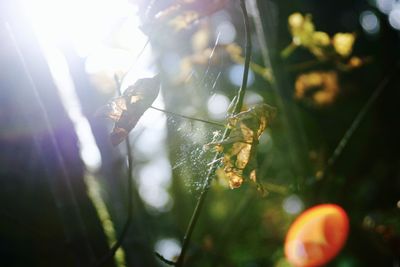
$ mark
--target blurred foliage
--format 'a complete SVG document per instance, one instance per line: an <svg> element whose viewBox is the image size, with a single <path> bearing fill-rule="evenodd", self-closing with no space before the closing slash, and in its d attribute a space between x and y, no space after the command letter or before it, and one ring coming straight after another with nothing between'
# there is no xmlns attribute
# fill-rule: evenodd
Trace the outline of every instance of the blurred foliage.
<svg viewBox="0 0 400 267"><path fill-rule="evenodd" d="M131 266L167 266L154 256L154 250L169 260L176 260L183 237L197 201L213 155L211 150L203 149L205 145L213 146L225 153L220 168L212 182L190 244L185 266L291 266L284 258L283 243L289 226L302 210L319 203L337 203L348 213L350 224L349 238L343 250L328 266L398 266L400 256L400 165L399 74L398 63L400 55L399 32L390 26L387 15L379 10L379 1L248 0L253 45L248 86L242 113L232 117L229 113L229 104L237 94L243 71L245 39L242 15L237 0L140 0L135 0L143 24L141 29L148 36L161 82L160 96L167 112L164 123L147 122L146 127L134 129L139 119L145 117L155 95L142 105L137 115L131 108L140 102L135 87L108 104L117 114L105 113L122 124L123 135L118 137L118 143L132 130L134 197L133 220L123 245L125 259L116 264ZM86 197L86 188L82 181L84 173L78 154L76 136L70 147L64 144L64 150L74 150L70 171L79 170L76 180L80 187L76 194L87 203L88 217L102 220L104 230L114 238L99 237L102 242L95 254L97 258L104 252L106 243L118 236L125 222L128 185L124 177L126 151L122 146L112 149L107 134L109 127L92 118L95 111L110 98L110 90L105 92L89 83L90 78L108 88L116 87L113 80L98 73L87 75L81 61L79 67L71 70L80 80L80 98L85 115L90 121L103 161L102 167L94 174L101 188L100 195L88 190L99 202L95 204L97 215ZM387 81L384 90L366 113L360 125L355 129L338 157L332 162L332 155L355 118L382 81ZM42 245L40 253L52 244L52 240L62 235L49 189L42 194L52 211L53 227L58 229L49 240L35 242ZM19 174L19 161L2 163L1 171L13 168L11 177L20 177L25 183L29 166L24 164ZM362 12L371 11L376 17L379 27L373 34L360 24ZM2 221L3 248L11 242L26 242L23 238L10 235L6 229L18 229L11 223ZM222 142L213 139L221 129L221 124L230 126L234 135ZM167 191L143 190L142 184L151 185L152 180L160 180ZM144 194L154 197L165 197L167 203L158 207L148 203ZM15 201L16 190L5 189L3 203ZM40 166L37 177L50 166L52 157L48 156ZM70 262L72 257L62 252L65 245L57 242L53 247ZM7 106L7 112L0 113L2 119L15 113ZM36 213L37 207L23 209L22 214ZM136 118L121 122L121 117L130 113ZM213 122L192 121L186 117L200 118ZM7 147L3 154L13 154L13 147ZM253 186L265 189L265 194L259 194ZM49 186L43 177L38 187ZM25 253L29 247L13 245ZM145 139L146 128L155 127ZM254 110L259 107L268 107L260 113ZM170 181L161 180L171 172ZM19 187L8 180L5 185ZM154 173L145 168L152 164ZM257 183L241 183L252 179ZM213 109L226 111L222 115ZM47 230L46 223L39 230ZM24 204L18 199L17 206Z"/></svg>
<svg viewBox="0 0 400 267"><path fill-rule="evenodd" d="M260 32L252 24L254 47L251 64L255 80L249 87L249 94L259 95L267 103L277 107L277 115L270 128L261 136L255 157L258 181L264 185L268 193L264 198L249 188L251 184L245 184L232 191L218 178L214 182L194 234L187 262L187 266L288 266L283 257L282 245L288 226L299 211L287 210L289 196L297 195L303 208L318 203L332 202L342 205L349 214L351 223L350 238L343 252L332 262L331 266L370 266L394 263L398 254L398 247L380 237L376 230L365 230L362 221L372 212L380 211L390 217L399 212L395 208L399 191L397 157L379 136L395 126L397 134L399 125L392 120L390 127L383 111L386 101L392 102L389 96L399 95L393 90L398 81L393 81L356 131L338 160L321 180L321 172L326 170L328 159L357 114L383 78L395 67L393 58L397 58L399 54L395 48L398 44L397 33L388 26L383 15L378 14L382 28L378 34L372 36L362 30L357 18L364 9L375 10L374 6L364 1L343 2L289 1L259 1L257 6L265 36L257 36ZM166 38L162 43L156 38L150 41L160 56L159 64L165 84L163 92L167 109L183 112L191 107L197 116L206 117L205 103L215 92L233 99L238 89L229 78L231 67L235 64L243 64L241 49L244 45L243 24L237 3L230 1L222 11L201 20L182 31ZM171 195L175 202L172 210L160 218L176 218L167 236L181 240L199 192L189 184L200 184L205 175L193 166L201 163L197 162L187 162L189 171L183 173L174 168ZM176 132L176 126L170 126L168 140L172 167L181 159L172 146L198 146L189 133ZM218 43L218 25L226 19L235 26L237 36L228 44ZM262 48L257 38L266 39L272 66L263 61ZM180 67L174 70L164 60L172 54L179 59ZM290 38L297 49L287 53L287 45ZM214 129L207 127L204 134L210 140ZM400 148L394 134L390 134L394 147ZM383 184L394 185L385 187L387 192L375 189ZM373 174L369 171L381 165ZM249 107L255 103L245 102ZM390 225L399 225L397 220Z"/></svg>

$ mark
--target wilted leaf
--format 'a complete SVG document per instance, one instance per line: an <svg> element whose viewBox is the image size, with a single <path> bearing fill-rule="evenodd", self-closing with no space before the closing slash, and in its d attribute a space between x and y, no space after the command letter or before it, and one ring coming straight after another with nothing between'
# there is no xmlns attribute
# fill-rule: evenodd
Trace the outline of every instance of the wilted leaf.
<svg viewBox="0 0 400 267"><path fill-rule="evenodd" d="M110 136L111 142L114 146L119 144L127 137L129 133L136 125L138 121L145 111L149 108L156 98L159 92L160 86L160 80L158 75L152 78L146 78L140 79L133 85L126 89L122 96L113 99L103 107L97 111L97 115L106 117L112 119L115 123L113 130Z"/></svg>
<svg viewBox="0 0 400 267"><path fill-rule="evenodd" d="M228 126L231 130L230 136L222 142L214 142L207 145L212 146L218 151L223 152L222 165L221 169L217 171L217 175L221 176L227 179L231 188L239 188L245 179L249 179L256 182L256 170L257 166L255 157L258 141L260 137L276 113L276 109L266 104L260 104L248 110L231 117L228 120Z"/></svg>

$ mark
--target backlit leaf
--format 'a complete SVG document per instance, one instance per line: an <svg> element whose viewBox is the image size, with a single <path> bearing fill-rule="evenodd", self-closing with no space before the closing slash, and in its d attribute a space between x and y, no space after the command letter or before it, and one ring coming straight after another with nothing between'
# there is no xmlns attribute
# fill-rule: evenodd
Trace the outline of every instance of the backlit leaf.
<svg viewBox="0 0 400 267"><path fill-rule="evenodd" d="M221 142L214 142L207 145L215 147L215 150L223 153L222 164L221 169L217 171L217 175L228 180L230 188L239 188L246 179L256 182L256 170L257 166L255 158L258 141L261 135L265 130L276 113L276 109L266 104L260 104L248 110L231 117L228 120L228 127L232 130L228 138Z"/></svg>
<svg viewBox="0 0 400 267"><path fill-rule="evenodd" d="M159 76L158 75L152 78L146 78L140 79L133 85L126 89L122 96L113 99L103 107L97 111L97 115L106 117L112 119L115 123L113 130L110 136L111 142L114 146L119 144L127 137L129 133L136 125L138 121L145 111L149 108L156 98L159 92L160 84Z"/></svg>

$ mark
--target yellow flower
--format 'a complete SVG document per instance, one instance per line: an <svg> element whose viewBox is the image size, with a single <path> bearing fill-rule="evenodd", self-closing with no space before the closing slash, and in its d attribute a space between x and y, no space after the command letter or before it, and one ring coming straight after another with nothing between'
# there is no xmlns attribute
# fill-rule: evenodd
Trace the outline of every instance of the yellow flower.
<svg viewBox="0 0 400 267"><path fill-rule="evenodd" d="M310 45L312 42L312 36L314 32L315 28L313 22L312 24L312 19L311 15L306 15L304 16L299 13L293 13L295 14L290 15L288 19L289 26L293 39L293 43L298 46L302 45L306 47Z"/></svg>
<svg viewBox="0 0 400 267"><path fill-rule="evenodd" d="M316 71L304 74L297 77L295 84L295 98L307 100L317 106L327 106L333 103L337 97L339 93L339 83L337 73L333 71Z"/></svg>
<svg viewBox="0 0 400 267"><path fill-rule="evenodd" d="M322 46L328 46L330 43L330 38L328 34L324 32L318 31L313 34L313 42L315 45Z"/></svg>
<svg viewBox="0 0 400 267"><path fill-rule="evenodd" d="M292 43L281 52L282 57L288 57L297 47L303 47L307 49L322 62L331 59L335 59L338 55L344 58L348 58L352 52L353 46L356 36L352 33L336 33L332 39L326 32L316 30L312 20L312 16L309 14L304 15L298 12L291 14L288 18L288 24L290 32L292 36ZM336 53L332 53L333 49Z"/></svg>
<svg viewBox="0 0 400 267"><path fill-rule="evenodd" d="M296 13L292 13L294 14L290 15L288 19L289 25L292 28L297 28L301 27L304 21L304 17L299 13L298 12Z"/></svg>
<svg viewBox="0 0 400 267"><path fill-rule="evenodd" d="M348 65L351 67L356 68L362 66L363 62L361 58L354 56L350 58Z"/></svg>
<svg viewBox="0 0 400 267"><path fill-rule="evenodd" d="M349 56L351 54L354 42L355 42L355 34L351 33L338 33L334 35L333 40L333 45L335 50L340 56L345 57Z"/></svg>

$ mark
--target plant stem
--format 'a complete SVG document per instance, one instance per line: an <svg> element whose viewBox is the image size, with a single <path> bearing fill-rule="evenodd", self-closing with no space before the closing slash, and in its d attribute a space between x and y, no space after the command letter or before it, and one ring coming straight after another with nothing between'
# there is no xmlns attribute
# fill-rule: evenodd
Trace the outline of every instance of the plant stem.
<svg viewBox="0 0 400 267"><path fill-rule="evenodd" d="M293 52L297 47L297 44L296 46L293 42L285 48L281 53L281 57L286 58L288 58Z"/></svg>
<svg viewBox="0 0 400 267"><path fill-rule="evenodd" d="M344 149L364 118L367 113L380 95L387 86L389 82L392 75L392 73L386 76L378 85L356 116L348 129L340 140L338 144L332 154L328 159L327 164L322 172L318 178L321 179L325 178L328 172L336 162L342 153Z"/></svg>
<svg viewBox="0 0 400 267"><path fill-rule="evenodd" d="M242 108L245 94L247 87L248 77L250 65L251 57L251 51L252 47L250 31L250 24L248 15L246 7L245 0L240 0L240 4L243 16L244 23L245 27L245 59L243 76L242 83L241 87L239 88L236 106L233 112L234 115L240 112Z"/></svg>
<svg viewBox="0 0 400 267"><path fill-rule="evenodd" d="M191 238L193 231L195 227L208 192L215 172L218 166L218 160L221 156L222 153L218 152L214 156L213 160L203 184L202 189L188 226L185 234L180 255L175 265L175 266L179 267L183 266L185 257ZM234 108L233 115L239 113L243 105L244 96L246 91L251 55L251 46L250 25L248 16L246 8L245 0L240 0L240 4L243 16L244 23L245 27L245 60L242 84L238 91L237 97L237 101ZM222 140L225 140L230 134L231 130L228 128L226 128L222 137Z"/></svg>
<svg viewBox="0 0 400 267"><path fill-rule="evenodd" d="M109 260L113 258L117 250L121 247L122 243L125 238L130 225L132 220L133 199L132 186L132 182L133 178L132 173L133 169L133 161L132 150L130 144L130 139L128 134L126 138L127 162L128 166L127 167L127 176L128 182L127 180L128 192L128 211L127 218L123 227L117 240L110 249L99 261L94 264L95 267L99 267L105 265ZM121 80L118 79L118 77L114 77L116 82L119 96L123 95L122 94L121 89Z"/></svg>
<svg viewBox="0 0 400 267"><path fill-rule="evenodd" d="M160 259L160 260L166 264L173 266L175 265L175 262L165 259L162 255L157 252L155 252L156 257Z"/></svg>
<svg viewBox="0 0 400 267"><path fill-rule="evenodd" d="M183 266L184 258L189 245L192 233L196 224L209 189L210 184L212 180L213 175L218 165L218 159L221 155L221 153L216 153L214 157L212 162L215 162L211 166L204 181L201 192L193 213L186 231L184 238L181 252L179 257L175 265L175 266L179 267ZM226 138L229 134L230 130L226 129L222 138Z"/></svg>

